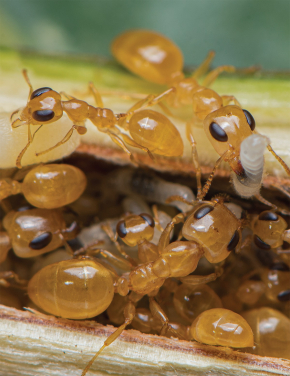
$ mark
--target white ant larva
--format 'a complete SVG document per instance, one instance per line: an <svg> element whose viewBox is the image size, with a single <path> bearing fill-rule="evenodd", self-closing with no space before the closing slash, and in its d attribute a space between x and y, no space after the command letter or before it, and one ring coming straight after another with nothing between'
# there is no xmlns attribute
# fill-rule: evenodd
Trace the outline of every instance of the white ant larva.
<svg viewBox="0 0 290 376"><path fill-rule="evenodd" d="M240 156L240 161L244 170L243 176L240 176L234 173L232 175L234 187L240 196L245 197L251 197L258 194L260 190L262 181L264 166L264 152L267 146L270 142L268 138L259 134L253 134L248 137L241 143Z"/></svg>

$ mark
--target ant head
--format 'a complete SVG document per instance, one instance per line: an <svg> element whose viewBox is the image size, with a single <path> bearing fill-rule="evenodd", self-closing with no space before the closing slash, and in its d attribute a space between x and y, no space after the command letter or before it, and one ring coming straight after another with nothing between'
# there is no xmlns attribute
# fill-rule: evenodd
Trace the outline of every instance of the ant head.
<svg viewBox="0 0 290 376"><path fill-rule="evenodd" d="M128 215L125 219L118 222L116 229L119 236L123 241L126 244L132 247L137 245L140 241L145 240L149 241L153 238L154 232L154 228L155 224L153 218L149 214L143 213L139 215Z"/></svg>
<svg viewBox="0 0 290 376"><path fill-rule="evenodd" d="M252 115L246 110L244 110L235 105L228 105L210 113L204 120L204 128L207 135L213 146L219 155L221 156L230 149L232 150L232 155L227 159L235 158L239 158L241 142L252 134L255 128L255 121Z"/></svg>
<svg viewBox="0 0 290 376"><path fill-rule="evenodd" d="M201 201L195 206L193 211L184 224L182 231L183 236L188 240L195 241L201 245L205 252L205 256L210 263L216 263L222 261L240 244L241 240L240 222L223 203L217 202Z"/></svg>
<svg viewBox="0 0 290 376"><path fill-rule="evenodd" d="M27 257L34 257L53 250L62 245L62 240L59 235L59 229L64 229L66 225L61 212L57 210L32 209L18 212L14 212L11 216L9 212L7 218L3 222L10 237L13 249L17 256L26 258Z"/></svg>
<svg viewBox="0 0 290 376"><path fill-rule="evenodd" d="M282 236L284 232L287 228L287 224L285 220L279 215L272 211L264 211L254 220L253 225L254 241L257 247L261 249L268 250L272 248L277 248L283 244L283 240Z"/></svg>
<svg viewBox="0 0 290 376"><path fill-rule="evenodd" d="M42 87L32 92L32 93L26 107L23 111L25 117L27 117L31 124L38 125L53 122L57 120L62 117L63 111L61 102L61 98L60 94L48 87Z"/></svg>

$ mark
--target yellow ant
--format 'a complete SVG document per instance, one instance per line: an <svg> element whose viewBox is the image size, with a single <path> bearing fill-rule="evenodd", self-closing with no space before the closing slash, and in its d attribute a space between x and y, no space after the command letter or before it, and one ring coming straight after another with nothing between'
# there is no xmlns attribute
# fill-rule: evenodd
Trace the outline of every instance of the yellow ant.
<svg viewBox="0 0 290 376"><path fill-rule="evenodd" d="M132 154L125 144L138 148L148 153L151 158L154 159L152 153L167 156L179 156L183 154L183 142L178 131L171 121L164 115L155 111L149 110L142 110L143 101L138 102L133 109L126 113L114 114L112 110L103 108L103 102L99 93L91 82L89 86L90 91L96 102L98 107L94 107L83 101L66 94L64 94L69 100L63 101L60 94L48 87L43 87L34 91L27 74L27 70L23 70L23 75L30 89L27 105L23 110L18 110L12 113L11 118L11 124L13 129L24 125L28 125L28 142L17 158L16 163L17 167L21 169L21 161L26 151L32 142L36 133L41 129L43 125L55 122L63 116L63 112L66 112L73 125L62 140L55 145L46 150L35 155L42 155L67 142L70 138L75 130L81 135L85 134L87 130L84 122L88 119L97 127L99 131L106 133L111 139L115 143L125 151L130 157L133 162L135 162L134 158ZM126 134L121 132L117 126L124 128L131 134L132 138ZM32 136L31 125L39 127L37 129ZM128 125L123 121L128 117Z"/></svg>

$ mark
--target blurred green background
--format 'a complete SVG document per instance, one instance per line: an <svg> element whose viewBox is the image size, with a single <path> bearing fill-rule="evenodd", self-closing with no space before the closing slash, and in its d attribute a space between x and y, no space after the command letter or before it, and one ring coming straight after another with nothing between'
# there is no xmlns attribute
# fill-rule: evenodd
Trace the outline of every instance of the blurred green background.
<svg viewBox="0 0 290 376"><path fill-rule="evenodd" d="M261 65L264 70L290 70L290 0L284 0L44 0L0 0L0 46L34 50L49 53L78 53L110 57L110 43L117 34L132 28L144 28L156 30L174 40L184 53L186 65L198 65L211 48L217 52L214 66L225 64L232 64L239 68L254 65Z"/></svg>

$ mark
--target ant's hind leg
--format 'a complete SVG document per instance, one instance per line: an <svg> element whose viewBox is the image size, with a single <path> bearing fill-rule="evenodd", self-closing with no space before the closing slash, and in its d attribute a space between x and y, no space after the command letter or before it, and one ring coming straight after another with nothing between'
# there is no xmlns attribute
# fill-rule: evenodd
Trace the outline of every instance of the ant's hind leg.
<svg viewBox="0 0 290 376"><path fill-rule="evenodd" d="M192 131L191 125L190 123L186 123L186 135L191 145L192 149L192 153L193 163L195 168L197 184L197 195L198 197L201 193L202 186L201 185L201 170L198 157L196 146L196 143L193 136Z"/></svg>
<svg viewBox="0 0 290 376"><path fill-rule="evenodd" d="M126 146L124 142L118 135L113 132L109 130L107 130L103 132L106 133L110 136L110 137L113 142L123 149L124 152L129 156L132 163L136 165L138 165L138 163L135 159L133 155L129 149Z"/></svg>
<svg viewBox="0 0 290 376"><path fill-rule="evenodd" d="M29 79L28 74L26 69L23 69L22 72L23 75L25 80L28 85L30 89L29 92L28 100L29 102L32 92L33 94L33 89L31 83Z"/></svg>
<svg viewBox="0 0 290 376"><path fill-rule="evenodd" d="M139 148L140 149L146 152L153 161L155 161L155 157L154 156L150 151L148 148L144 147L137 143L131 138L127 135L122 133L122 137L127 144L133 147Z"/></svg>
<svg viewBox="0 0 290 376"><path fill-rule="evenodd" d="M190 275L185 277L179 278L181 282L187 285L191 286L195 286L201 284L205 284L214 281L221 276L223 272L223 268L222 266L218 266L217 268L216 266L215 272L208 275L202 276L194 275Z"/></svg>
<svg viewBox="0 0 290 376"><path fill-rule="evenodd" d="M90 82L89 85L89 90L90 92L93 96L98 107L103 108L104 108L104 104L100 94L98 90L96 88L92 82Z"/></svg>
<svg viewBox="0 0 290 376"><path fill-rule="evenodd" d="M95 355L90 361L82 373L82 376L85 376L94 362L103 350L107 347L118 338L126 327L131 324L134 318L135 314L135 306L130 300L126 305L124 309L124 313L125 321L120 327L107 338L103 345Z"/></svg>
<svg viewBox="0 0 290 376"><path fill-rule="evenodd" d="M209 51L209 52L205 59L204 60L197 68L192 74L191 77L195 79L198 79L205 74L209 69L211 63L215 56L215 52L213 51Z"/></svg>
<svg viewBox="0 0 290 376"><path fill-rule="evenodd" d="M161 321L162 325L162 329L161 330L160 335L164 335L169 332L181 339L187 339L184 335L184 333L173 328L169 321L168 317L160 306L154 299L154 298L150 297L149 300L149 307L153 317L158 320Z"/></svg>
<svg viewBox="0 0 290 376"><path fill-rule="evenodd" d="M175 92L176 89L173 87L169 89L158 95L154 95L150 94L146 98L139 101L128 110L127 117L133 116L134 112L135 112L139 110L148 108L158 104L167 114L169 116L174 116L170 111L164 104L158 102L162 102L165 98Z"/></svg>
<svg viewBox="0 0 290 376"><path fill-rule="evenodd" d="M207 87L211 85L221 73L226 72L232 73L236 71L236 69L234 66L228 65L223 65L225 66L220 66L211 71L205 78L202 84L202 86Z"/></svg>

